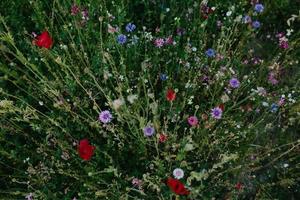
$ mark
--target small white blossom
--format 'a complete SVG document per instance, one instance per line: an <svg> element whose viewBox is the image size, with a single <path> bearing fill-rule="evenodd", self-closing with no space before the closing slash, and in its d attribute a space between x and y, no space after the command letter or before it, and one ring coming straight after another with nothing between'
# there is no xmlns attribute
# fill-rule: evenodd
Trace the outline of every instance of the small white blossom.
<svg viewBox="0 0 300 200"><path fill-rule="evenodd" d="M174 168L173 175L176 179L180 179L184 177L184 171L180 168L176 168L175 170Z"/></svg>

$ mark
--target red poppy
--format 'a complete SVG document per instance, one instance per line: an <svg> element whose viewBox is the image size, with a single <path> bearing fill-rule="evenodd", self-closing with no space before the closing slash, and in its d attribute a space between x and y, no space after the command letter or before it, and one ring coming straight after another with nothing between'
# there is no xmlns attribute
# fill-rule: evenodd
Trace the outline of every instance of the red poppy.
<svg viewBox="0 0 300 200"><path fill-rule="evenodd" d="M94 152L95 148L95 146L90 145L88 139L83 139L81 140L80 141L77 149L79 154L79 155L82 159L87 161L90 160Z"/></svg>
<svg viewBox="0 0 300 200"><path fill-rule="evenodd" d="M42 32L39 36L38 34L37 38L32 42L39 47L43 47L48 49L51 48L52 44L53 44L53 40L49 34L48 31L46 31Z"/></svg>
<svg viewBox="0 0 300 200"><path fill-rule="evenodd" d="M218 106L224 113L225 106L223 103Z"/></svg>
<svg viewBox="0 0 300 200"><path fill-rule="evenodd" d="M168 89L166 95L167 100L170 101L174 101L176 97L176 94L174 90L172 89Z"/></svg>
<svg viewBox="0 0 300 200"><path fill-rule="evenodd" d="M164 143L167 139L167 135L163 134L162 132L159 136L159 142Z"/></svg>
<svg viewBox="0 0 300 200"><path fill-rule="evenodd" d="M169 177L166 181L166 183L171 190L178 195L189 195L190 191L185 188L184 184L179 181L179 180L172 178Z"/></svg>
<svg viewBox="0 0 300 200"><path fill-rule="evenodd" d="M235 187L238 191L239 190L244 186L239 182L235 185Z"/></svg>

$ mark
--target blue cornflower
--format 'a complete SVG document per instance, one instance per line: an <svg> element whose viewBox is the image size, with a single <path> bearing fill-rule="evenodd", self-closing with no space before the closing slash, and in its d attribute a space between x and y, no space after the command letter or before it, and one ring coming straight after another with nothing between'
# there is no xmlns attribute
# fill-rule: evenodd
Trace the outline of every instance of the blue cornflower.
<svg viewBox="0 0 300 200"><path fill-rule="evenodd" d="M274 113L278 111L279 107L276 103L273 103L271 106L271 112Z"/></svg>
<svg viewBox="0 0 300 200"><path fill-rule="evenodd" d="M262 13L264 9L264 6L261 4L256 4L254 8L255 11L259 13Z"/></svg>
<svg viewBox="0 0 300 200"><path fill-rule="evenodd" d="M161 73L160 75L160 79L163 81L167 80L168 78L167 74Z"/></svg>
<svg viewBox="0 0 300 200"><path fill-rule="evenodd" d="M238 88L240 85L240 83L238 79L236 78L232 78L232 80L231 78L229 82L231 87L234 88Z"/></svg>
<svg viewBox="0 0 300 200"><path fill-rule="evenodd" d="M148 126L144 127L143 131L145 136L149 136L147 137L151 136L155 133L155 129L151 126Z"/></svg>
<svg viewBox="0 0 300 200"><path fill-rule="evenodd" d="M246 24L251 22L251 17L249 15L245 15L242 19L242 22Z"/></svg>
<svg viewBox="0 0 300 200"><path fill-rule="evenodd" d="M259 21L255 20L257 21L253 21L252 23L252 27L256 29L260 27L260 25L261 25Z"/></svg>
<svg viewBox="0 0 300 200"><path fill-rule="evenodd" d="M132 23L128 23L126 26L126 30L127 32L131 32L135 30L136 28L136 26Z"/></svg>
<svg viewBox="0 0 300 200"><path fill-rule="evenodd" d="M215 51L211 48L210 48L205 52L208 57L214 57L215 55Z"/></svg>
<svg viewBox="0 0 300 200"><path fill-rule="evenodd" d="M125 35L121 34L117 36L117 42L120 44L125 44L127 40L127 37Z"/></svg>

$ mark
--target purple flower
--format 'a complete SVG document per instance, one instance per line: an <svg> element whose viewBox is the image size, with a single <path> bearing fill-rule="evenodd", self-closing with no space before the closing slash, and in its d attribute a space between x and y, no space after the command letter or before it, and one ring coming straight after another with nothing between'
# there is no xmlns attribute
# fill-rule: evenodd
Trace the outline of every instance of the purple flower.
<svg viewBox="0 0 300 200"><path fill-rule="evenodd" d="M158 38L154 40L154 45L159 48L161 48L164 44L165 42L163 38Z"/></svg>
<svg viewBox="0 0 300 200"><path fill-rule="evenodd" d="M102 123L106 123L104 124L111 122L112 118L112 116L110 112L111 111L106 110L104 111L102 111L99 115L99 119L98 117L99 121L101 121Z"/></svg>
<svg viewBox="0 0 300 200"><path fill-rule="evenodd" d="M242 22L246 24L251 22L251 17L249 15L245 15L242 20Z"/></svg>
<svg viewBox="0 0 300 200"><path fill-rule="evenodd" d="M252 23L252 27L256 29L260 27L261 26L260 22L256 20L257 21L253 21Z"/></svg>
<svg viewBox="0 0 300 200"><path fill-rule="evenodd" d="M264 9L264 6L261 4L256 4L254 8L255 11L259 13L262 13Z"/></svg>
<svg viewBox="0 0 300 200"><path fill-rule="evenodd" d="M128 32L132 32L136 29L136 25L132 23L128 23L126 26L126 31Z"/></svg>
<svg viewBox="0 0 300 200"><path fill-rule="evenodd" d="M117 42L120 44L125 44L127 40L127 37L125 35L121 34L117 36Z"/></svg>
<svg viewBox="0 0 300 200"><path fill-rule="evenodd" d="M87 9L86 8L81 11L82 17L82 18L84 21L88 21L89 19L89 14Z"/></svg>
<svg viewBox="0 0 300 200"><path fill-rule="evenodd" d="M151 136L155 133L155 129L151 126L148 126L144 127L143 131L145 136L149 136L147 137Z"/></svg>
<svg viewBox="0 0 300 200"><path fill-rule="evenodd" d="M237 78L233 78L231 79L230 79L229 83L232 88L238 88L240 85L240 83L238 79Z"/></svg>
<svg viewBox="0 0 300 200"><path fill-rule="evenodd" d="M223 112L221 108L217 107L216 107L212 109L211 112L211 116L216 119L221 119L222 115Z"/></svg>
<svg viewBox="0 0 300 200"><path fill-rule="evenodd" d="M214 57L215 55L215 51L211 48L210 48L205 52L208 57Z"/></svg>

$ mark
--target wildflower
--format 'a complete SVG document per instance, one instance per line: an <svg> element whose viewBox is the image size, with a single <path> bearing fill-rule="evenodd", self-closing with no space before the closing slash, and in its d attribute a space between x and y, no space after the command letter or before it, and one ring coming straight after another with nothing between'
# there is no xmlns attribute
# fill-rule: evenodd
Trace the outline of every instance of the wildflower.
<svg viewBox="0 0 300 200"><path fill-rule="evenodd" d="M162 133L159 135L159 141L160 143L164 143L167 139L167 135Z"/></svg>
<svg viewBox="0 0 300 200"><path fill-rule="evenodd" d="M114 33L118 31L118 28L116 28L112 26L109 24L108 25L108 33Z"/></svg>
<svg viewBox="0 0 300 200"><path fill-rule="evenodd" d="M128 94L127 99L131 104L135 103L133 102L138 99L138 96L136 95L129 95Z"/></svg>
<svg viewBox="0 0 300 200"><path fill-rule="evenodd" d="M238 191L239 190L244 186L239 182L235 185L235 187Z"/></svg>
<svg viewBox="0 0 300 200"><path fill-rule="evenodd" d="M275 85L278 84L279 81L277 80L275 76L276 76L274 72L270 72L268 76L268 80L271 84Z"/></svg>
<svg viewBox="0 0 300 200"><path fill-rule="evenodd" d="M95 146L90 145L88 139L82 139L82 141L81 139L77 148L77 150L79 154L79 155L82 159L87 161L90 160L94 152L95 148Z"/></svg>
<svg viewBox="0 0 300 200"><path fill-rule="evenodd" d="M242 19L242 22L246 24L251 23L251 17L249 15L245 15Z"/></svg>
<svg viewBox="0 0 300 200"><path fill-rule="evenodd" d="M144 127L143 131L145 136L149 136L147 137L151 136L155 133L155 129L151 126L148 126Z"/></svg>
<svg viewBox="0 0 300 200"><path fill-rule="evenodd" d="M254 8L255 11L259 13L262 13L264 9L264 6L261 4L256 4Z"/></svg>
<svg viewBox="0 0 300 200"><path fill-rule="evenodd" d="M82 17L82 18L84 21L88 21L89 19L89 14L87 9L86 8L81 11Z"/></svg>
<svg viewBox="0 0 300 200"><path fill-rule="evenodd" d="M124 105L124 100L122 99L117 99L113 101L112 104L114 109L117 110L123 105Z"/></svg>
<svg viewBox="0 0 300 200"><path fill-rule="evenodd" d="M125 35L121 34L117 36L117 42L120 44L125 44L127 40L127 37Z"/></svg>
<svg viewBox="0 0 300 200"><path fill-rule="evenodd" d="M160 75L160 80L164 81L168 79L168 76L166 74L162 73Z"/></svg>
<svg viewBox="0 0 300 200"><path fill-rule="evenodd" d="M184 177L184 172L181 168L177 168L173 170L173 175L176 179L180 179Z"/></svg>
<svg viewBox="0 0 300 200"><path fill-rule="evenodd" d="M238 79L237 78L233 78L231 79L230 79L229 83L232 88L238 88L240 85L240 83Z"/></svg>
<svg viewBox="0 0 300 200"><path fill-rule="evenodd" d="M131 39L131 42L133 45L138 43L139 38L135 35L133 35Z"/></svg>
<svg viewBox="0 0 300 200"><path fill-rule="evenodd" d="M224 112L225 106L222 102L221 105L220 103L218 107L223 111L221 112Z"/></svg>
<svg viewBox="0 0 300 200"><path fill-rule="evenodd" d="M141 180L137 178L133 178L132 181L132 185L135 187L141 187L142 183L142 180Z"/></svg>
<svg viewBox="0 0 300 200"><path fill-rule="evenodd" d="M221 119L222 115L223 112L221 108L217 107L216 107L212 109L211 112L212 117L216 119Z"/></svg>
<svg viewBox="0 0 300 200"><path fill-rule="evenodd" d="M172 36L170 36L165 39L165 44L170 45L172 45L174 41L173 40Z"/></svg>
<svg viewBox="0 0 300 200"><path fill-rule="evenodd" d="M53 43L53 40L49 34L48 31L45 31L40 34L42 35L38 35L36 39L33 42L33 44L37 45L39 47L43 47L49 49L50 49Z"/></svg>
<svg viewBox="0 0 300 200"><path fill-rule="evenodd" d="M198 123L198 118L195 116L190 116L188 119L188 123L192 126L196 126Z"/></svg>
<svg viewBox="0 0 300 200"><path fill-rule="evenodd" d="M259 21L255 20L257 21L253 21L252 23L252 27L256 29L260 27L260 25L261 25Z"/></svg>
<svg viewBox="0 0 300 200"><path fill-rule="evenodd" d="M111 122L112 118L112 116L110 112L111 111L106 110L104 111L102 111L99 115L99 119L98 117L99 121L100 121L105 124Z"/></svg>
<svg viewBox="0 0 300 200"><path fill-rule="evenodd" d="M189 195L190 191L189 191L185 188L184 184L179 181L179 180L172 178L169 177L166 181L166 184L175 194L180 195Z"/></svg>
<svg viewBox="0 0 300 200"><path fill-rule="evenodd" d="M159 48L163 47L164 43L165 43L163 38L158 38L154 40L154 45Z"/></svg>
<svg viewBox="0 0 300 200"><path fill-rule="evenodd" d="M33 193L30 193L24 197L28 200L33 200Z"/></svg>
<svg viewBox="0 0 300 200"><path fill-rule="evenodd" d="M77 15L80 11L80 9L78 5L74 4L71 6L71 15Z"/></svg>
<svg viewBox="0 0 300 200"><path fill-rule="evenodd" d="M205 52L208 57L214 57L215 55L215 51L211 48L210 48Z"/></svg>
<svg viewBox="0 0 300 200"><path fill-rule="evenodd" d="M174 101L176 97L176 94L174 90L172 89L168 89L166 95L166 99L171 102L172 101Z"/></svg>
<svg viewBox="0 0 300 200"><path fill-rule="evenodd" d="M278 103L279 107L280 106L284 105L285 101L285 98L283 97L281 97Z"/></svg>
<svg viewBox="0 0 300 200"><path fill-rule="evenodd" d="M126 31L128 32L132 32L136 29L136 25L132 23L128 23L126 26Z"/></svg>
<svg viewBox="0 0 300 200"><path fill-rule="evenodd" d="M275 103L274 102L271 106L271 112L274 113L278 111L279 106Z"/></svg>
<svg viewBox="0 0 300 200"><path fill-rule="evenodd" d="M208 119L208 115L206 114L202 114L201 117L202 120L206 121Z"/></svg>
<svg viewBox="0 0 300 200"><path fill-rule="evenodd" d="M257 87L257 92L259 96L266 96L267 94L267 92L265 88L263 87Z"/></svg>

